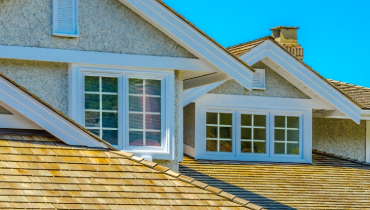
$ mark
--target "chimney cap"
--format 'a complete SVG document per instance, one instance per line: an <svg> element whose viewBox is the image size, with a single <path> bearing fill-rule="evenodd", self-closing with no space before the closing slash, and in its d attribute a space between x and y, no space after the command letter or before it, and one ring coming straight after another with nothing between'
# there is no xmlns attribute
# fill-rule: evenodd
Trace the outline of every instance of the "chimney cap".
<svg viewBox="0 0 370 210"><path fill-rule="evenodd" d="M288 29L299 29L299 27L287 26L279 26L272 28L269 30L273 30Z"/></svg>

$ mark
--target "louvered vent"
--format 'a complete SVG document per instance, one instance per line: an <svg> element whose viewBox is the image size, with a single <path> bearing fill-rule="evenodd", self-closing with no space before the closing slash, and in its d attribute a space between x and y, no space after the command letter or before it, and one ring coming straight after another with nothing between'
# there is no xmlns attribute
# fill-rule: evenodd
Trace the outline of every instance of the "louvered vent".
<svg viewBox="0 0 370 210"><path fill-rule="evenodd" d="M70 36L74 37L78 36L78 18L77 12L78 8L77 7L77 0L53 0L53 35L60 36Z"/></svg>
<svg viewBox="0 0 370 210"><path fill-rule="evenodd" d="M265 70L263 69L256 69L255 68L256 72L254 72L253 79L253 89L264 89L265 87Z"/></svg>

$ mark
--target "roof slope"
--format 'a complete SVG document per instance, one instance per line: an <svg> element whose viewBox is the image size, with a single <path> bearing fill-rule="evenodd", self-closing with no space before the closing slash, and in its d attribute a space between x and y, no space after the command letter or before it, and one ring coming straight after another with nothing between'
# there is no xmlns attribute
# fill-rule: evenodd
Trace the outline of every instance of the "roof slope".
<svg viewBox="0 0 370 210"><path fill-rule="evenodd" d="M329 82L346 94L355 100L360 104L366 109L370 109L370 88L365 87L356 85L350 84L343 82L328 79Z"/></svg>
<svg viewBox="0 0 370 210"><path fill-rule="evenodd" d="M121 209L197 209L201 208L212 209L250 209L262 209L257 206L223 191L170 170L167 168L127 153L83 147L71 147L54 138L37 136L4 135L0 136L0 209Z"/></svg>
<svg viewBox="0 0 370 210"><path fill-rule="evenodd" d="M370 166L356 161L338 157L325 153L313 151L313 164L292 164L262 163L227 161L215 161L195 160L188 157L184 158L184 162L181 163L180 172L204 182L220 188L230 193L234 193L243 198L262 206L267 209L367 209L370 205Z"/></svg>

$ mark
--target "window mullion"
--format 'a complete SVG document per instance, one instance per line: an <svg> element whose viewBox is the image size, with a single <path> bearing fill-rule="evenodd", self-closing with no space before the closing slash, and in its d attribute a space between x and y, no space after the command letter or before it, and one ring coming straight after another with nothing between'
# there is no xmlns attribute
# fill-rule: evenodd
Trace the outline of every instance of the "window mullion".
<svg viewBox="0 0 370 210"><path fill-rule="evenodd" d="M251 148L253 154L254 152L254 115L251 115Z"/></svg>
<svg viewBox="0 0 370 210"><path fill-rule="evenodd" d="M103 138L103 133L102 126L103 128L102 123L103 123L102 108L102 77L99 77L99 111L100 123L99 127L100 125L99 131L100 129L100 138Z"/></svg>
<svg viewBox="0 0 370 210"><path fill-rule="evenodd" d="M145 111L147 110L145 110L146 104L145 89L146 88L145 85L146 80L144 78L143 80L143 129L144 127L143 132L143 146L146 146L146 115Z"/></svg>
<svg viewBox="0 0 370 210"><path fill-rule="evenodd" d="M218 113L217 119L218 117L217 126L218 131L217 140L217 150L219 153L220 149L219 150L220 142L220 113Z"/></svg>

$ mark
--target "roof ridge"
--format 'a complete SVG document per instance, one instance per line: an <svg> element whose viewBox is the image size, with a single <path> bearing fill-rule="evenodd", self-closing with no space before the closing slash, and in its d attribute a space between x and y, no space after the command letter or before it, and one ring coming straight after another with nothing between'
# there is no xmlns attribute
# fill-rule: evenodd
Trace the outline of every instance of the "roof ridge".
<svg viewBox="0 0 370 210"><path fill-rule="evenodd" d="M367 166L370 166L370 163L369 163L365 161L360 161L356 159L351 158L347 158L340 155L336 155L332 153L324 152L326 151L321 151L314 149L311 151L314 153L323 155L331 157L342 160L344 160L359 164Z"/></svg>
<svg viewBox="0 0 370 210"><path fill-rule="evenodd" d="M143 164L144 165L157 171L173 177L190 184L199 188L210 192L214 194L222 197L227 199L232 202L236 203L252 210L263 210L263 207L260 206L252 203L247 200L240 198L235 195L226 192L221 189L212 186L202 182L198 181L193 178L186 176L179 172L174 171L170 169L169 168L158 164L158 163L146 160L144 158L136 156L134 154L126 152L118 151L109 151L107 152L111 152L117 155L120 155L125 157L132 161Z"/></svg>

